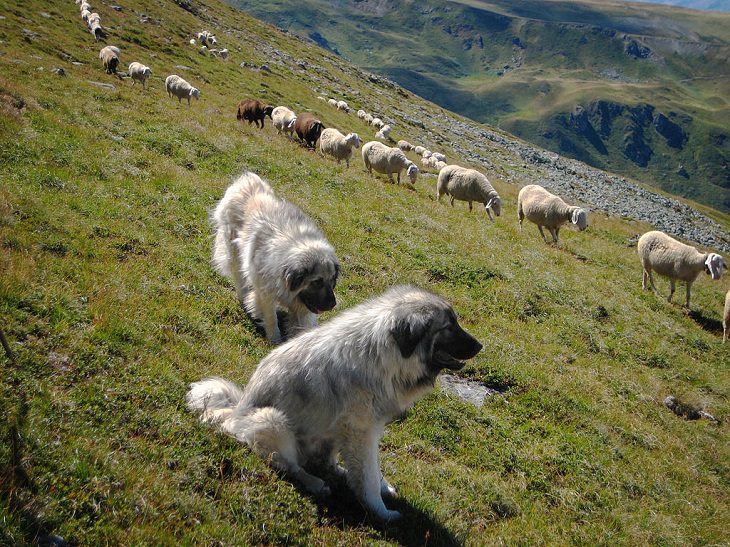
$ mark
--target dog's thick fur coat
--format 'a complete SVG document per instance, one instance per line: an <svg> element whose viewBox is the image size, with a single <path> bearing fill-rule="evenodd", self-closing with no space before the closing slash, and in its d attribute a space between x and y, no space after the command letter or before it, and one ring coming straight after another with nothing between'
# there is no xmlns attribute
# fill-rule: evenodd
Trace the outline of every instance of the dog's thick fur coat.
<svg viewBox="0 0 730 547"><path fill-rule="evenodd" d="M335 307L334 289L340 268L333 248L311 219L293 204L276 196L270 185L253 173L247 172L232 183L217 206L212 217L216 232L212 261L214 268L221 274L233 279L239 301L246 311L257 320L262 320L267 337L273 342L280 342L281 336L276 315L277 305L286 306L290 315L288 335L316 325L316 314Z"/></svg>
<svg viewBox="0 0 730 547"><path fill-rule="evenodd" d="M191 384L187 397L188 407L201 413L202 421L217 424L225 432L248 444L254 451L299 482L310 492L320 494L328 492L324 481L302 469L309 463L318 463L346 475L348 483L365 507L380 518L387 520L397 518L399 514L384 507L382 495L395 495L395 490L384 480L380 471L378 445L386 424L399 416L432 388L437 375L442 368L457 369L481 350L481 344L461 328L451 307L443 298L415 287L401 285L342 313L327 323L303 333L271 352L258 366L247 386L242 390L229 381L213 378ZM345 470L338 465L338 454L342 458Z"/></svg>

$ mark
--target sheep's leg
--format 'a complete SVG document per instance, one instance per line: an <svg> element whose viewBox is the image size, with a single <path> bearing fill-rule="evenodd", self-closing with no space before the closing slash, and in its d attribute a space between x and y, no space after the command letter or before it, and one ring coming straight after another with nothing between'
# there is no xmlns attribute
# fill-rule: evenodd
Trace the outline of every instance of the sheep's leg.
<svg viewBox="0 0 730 547"><path fill-rule="evenodd" d="M453 208L454 207L454 203L455 199L454 196L450 196L450 204Z"/></svg>
<svg viewBox="0 0 730 547"><path fill-rule="evenodd" d="M687 282L686 291L686 303L685 308L689 310L690 308L690 297L692 282Z"/></svg>
<svg viewBox="0 0 730 547"><path fill-rule="evenodd" d="M547 243L547 240L542 227L541 225L537 225L537 226L542 237L545 242Z"/></svg>
<svg viewBox="0 0 730 547"><path fill-rule="evenodd" d="M649 274L645 268L642 273L642 289L647 291L650 287L648 285L649 278Z"/></svg>
<svg viewBox="0 0 730 547"><path fill-rule="evenodd" d="M472 205L472 201L470 201L468 202L469 212L471 213L473 209Z"/></svg>
<svg viewBox="0 0 730 547"><path fill-rule="evenodd" d="M670 278L669 282L670 286L670 292L667 298L667 301L671 303L672 298L675 291L675 280Z"/></svg>
<svg viewBox="0 0 730 547"><path fill-rule="evenodd" d="M550 228L550 231L553 238L554 243L557 245L558 241L559 228Z"/></svg>

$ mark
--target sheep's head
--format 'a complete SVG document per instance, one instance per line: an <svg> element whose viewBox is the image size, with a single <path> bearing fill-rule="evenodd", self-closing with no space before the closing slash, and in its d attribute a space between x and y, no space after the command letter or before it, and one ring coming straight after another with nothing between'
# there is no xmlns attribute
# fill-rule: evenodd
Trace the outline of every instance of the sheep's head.
<svg viewBox="0 0 730 547"><path fill-rule="evenodd" d="M411 162L408 166L406 172L411 184L415 185L419 172L419 170L415 163Z"/></svg>
<svg viewBox="0 0 730 547"><path fill-rule="evenodd" d="M580 231L585 230L588 226L587 210L575 207L572 212L571 222L577 225Z"/></svg>
<svg viewBox="0 0 730 547"><path fill-rule="evenodd" d="M352 133L347 135L346 140L348 142L355 148L359 148L362 144L362 140L357 133Z"/></svg>
<svg viewBox="0 0 730 547"><path fill-rule="evenodd" d="M295 117L291 119L286 128L288 129L286 130L293 130L297 120L297 118Z"/></svg>
<svg viewBox="0 0 730 547"><path fill-rule="evenodd" d="M272 119L272 113L275 107L269 106L268 105L264 107L263 111L264 115L270 117L268 118Z"/></svg>
<svg viewBox="0 0 730 547"><path fill-rule="evenodd" d="M718 254L714 253L709 253L706 258L705 263L705 272L714 280L720 279L723 269L727 269L727 266L722 256Z"/></svg>
<svg viewBox="0 0 730 547"><path fill-rule="evenodd" d="M485 209L491 221L493 221L490 211L494 211L495 216L499 217L501 214L501 197L495 192L491 192L488 200L485 204Z"/></svg>
<svg viewBox="0 0 730 547"><path fill-rule="evenodd" d="M142 73L145 78L149 78L151 75L151 69L148 67L146 67L143 71L143 73Z"/></svg>
<svg viewBox="0 0 730 547"><path fill-rule="evenodd" d="M196 99L199 99L200 94L200 90L194 87L192 87L189 93L190 97L192 97Z"/></svg>

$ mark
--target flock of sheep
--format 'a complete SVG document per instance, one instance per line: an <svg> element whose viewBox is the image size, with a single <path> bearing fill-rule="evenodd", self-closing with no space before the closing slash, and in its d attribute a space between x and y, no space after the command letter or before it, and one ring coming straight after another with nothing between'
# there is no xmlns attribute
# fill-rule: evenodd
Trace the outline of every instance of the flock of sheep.
<svg viewBox="0 0 730 547"><path fill-rule="evenodd" d="M399 184L401 172L405 171L411 184L415 186L420 168L404 154L410 151L421 157L422 166L438 171L436 194L438 202L443 194L449 196L451 205L457 200L468 202L470 212L473 202L482 203L490 220L501 214L501 199L484 174L478 171L446 163L446 155L400 140L393 148L380 141L392 142L390 135L392 128L380 118L363 110L356 111L358 118L377 129L374 140L366 143L354 132L345 134L334 128L326 128L320 119L311 113L297 114L286 106L272 107L257 99L245 99L238 104L237 119L264 128L264 117L269 117L278 133L292 137L293 133L310 148L314 148L319 139L321 155L333 157L338 163L344 160L348 168L355 149L362 147L362 160L371 177L373 171L387 175L391 183L395 173ZM643 269L642 287L658 293L652 277L654 271L670 280L670 292L667 299L671 303L677 279L686 282L686 305L689 309L691 285L703 270L714 280L719 279L726 264L722 256L715 253L704 253L659 231L652 231L643 235L638 241L638 253ZM540 186L533 184L520 189L517 204L520 232L525 218L536 225L543 239L547 242L543 228L547 228L557 245L560 227L570 221L582 231L588 227L587 210L567 203ZM178 75L169 75L165 81L165 88L170 98L187 99L189 107L192 98L199 99L200 91ZM116 75L120 60L120 49L114 46L105 46L98 54L107 73ZM88 0L75 0L81 7L82 16L97 39L102 35L99 15L92 12ZM138 62L132 62L127 69L133 83L140 82L144 88L152 69ZM723 342L730 338L730 289L726 294L723 318ZM320 100L348 114L352 110L346 101L318 96ZM207 30L197 34L202 47L215 46L218 39Z"/></svg>

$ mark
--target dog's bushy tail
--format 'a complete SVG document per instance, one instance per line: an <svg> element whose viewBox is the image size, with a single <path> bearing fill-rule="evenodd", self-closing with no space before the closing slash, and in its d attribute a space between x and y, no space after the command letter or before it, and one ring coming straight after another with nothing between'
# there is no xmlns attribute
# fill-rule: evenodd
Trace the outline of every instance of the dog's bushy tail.
<svg viewBox="0 0 730 547"><path fill-rule="evenodd" d="M205 423L211 423L222 424L231 414L233 410L243 398L243 392L237 385L221 378L209 378L198 382L192 383L186 397L187 405L191 410L199 412L201 420Z"/></svg>

